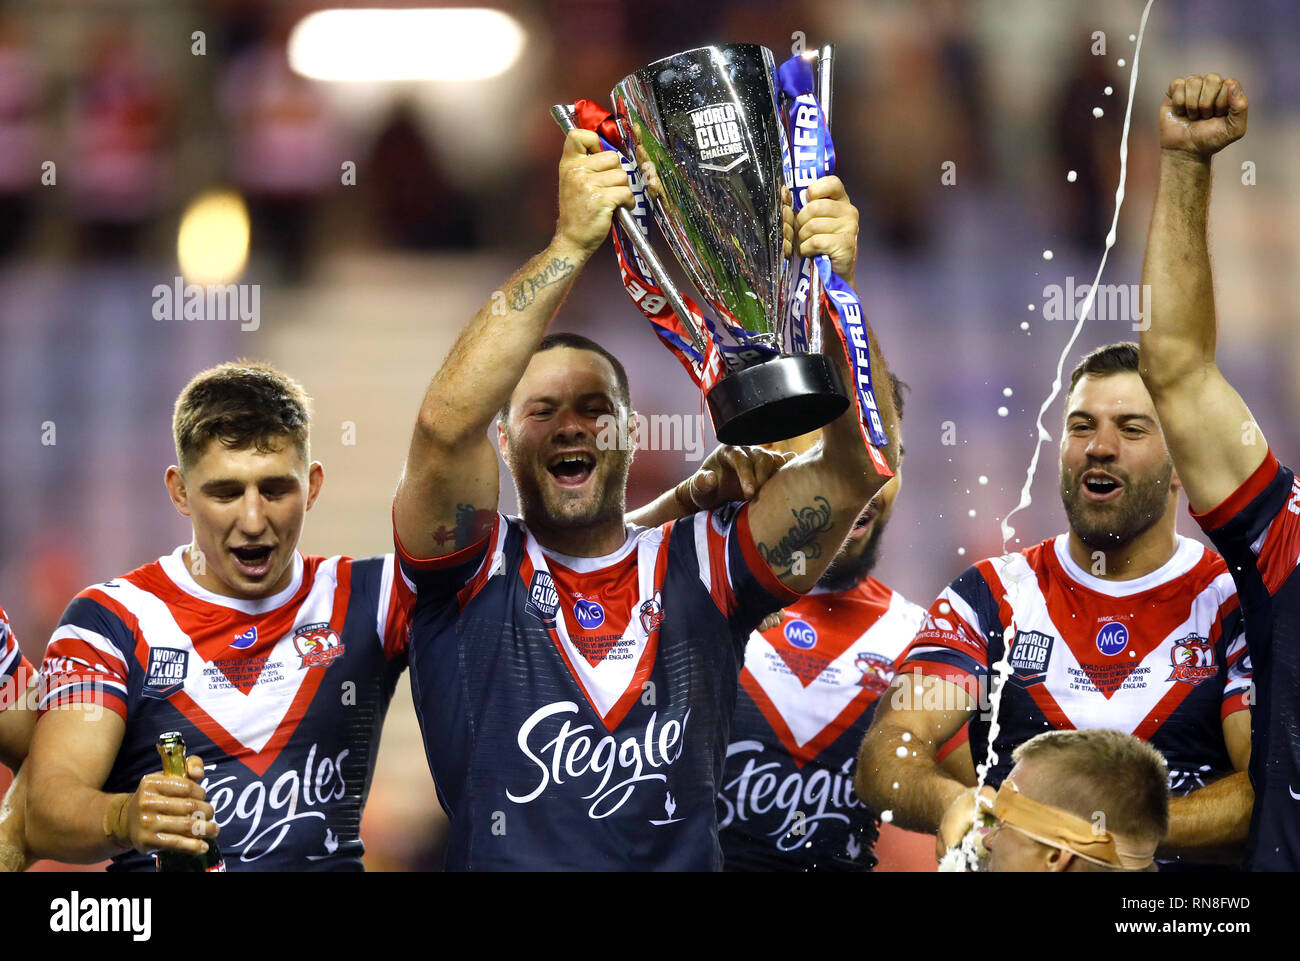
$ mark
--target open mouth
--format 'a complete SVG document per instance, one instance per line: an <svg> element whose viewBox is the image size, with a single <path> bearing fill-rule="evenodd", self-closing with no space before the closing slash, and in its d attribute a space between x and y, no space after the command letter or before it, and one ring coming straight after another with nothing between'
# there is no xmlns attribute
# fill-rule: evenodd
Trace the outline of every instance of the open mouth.
<svg viewBox="0 0 1300 961"><path fill-rule="evenodd" d="M555 456L546 467L559 486L566 487L580 487L592 476L596 462L594 456L585 452L571 452Z"/></svg>
<svg viewBox="0 0 1300 961"><path fill-rule="evenodd" d="M1082 487L1086 499L1093 502L1102 502L1114 499L1123 489L1122 483L1116 478L1102 471L1086 471L1081 478Z"/></svg>
<svg viewBox="0 0 1300 961"><path fill-rule="evenodd" d="M248 546L236 547L230 549L231 554L240 573L247 577L256 578L263 576L268 572L270 563L274 548L268 545L252 545Z"/></svg>

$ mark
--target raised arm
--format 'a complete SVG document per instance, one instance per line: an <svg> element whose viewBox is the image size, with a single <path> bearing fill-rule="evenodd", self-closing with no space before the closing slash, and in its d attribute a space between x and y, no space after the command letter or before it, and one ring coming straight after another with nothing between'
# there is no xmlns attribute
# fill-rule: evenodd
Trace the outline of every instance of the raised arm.
<svg viewBox="0 0 1300 961"><path fill-rule="evenodd" d="M615 151L600 151L598 136L587 130L573 130L567 135L559 168L559 215L552 243L514 275L501 291L496 291L464 329L426 391L414 429L407 460L394 502L395 527L402 546L417 557L435 557L450 554L484 537L490 528L499 497L497 452L486 431L499 410L504 406L578 273L608 234L615 208L633 205L633 197Z"/></svg>
<svg viewBox="0 0 1300 961"><path fill-rule="evenodd" d="M1207 234L1212 155L1245 135L1248 103L1239 81L1211 74L1174 80L1160 107L1160 176L1141 278L1150 291L1148 327L1140 333L1140 373L1152 397L1179 477L1194 511L1204 514L1219 505L1245 482L1266 457L1267 445L1244 402L1215 364L1216 319Z"/></svg>
<svg viewBox="0 0 1300 961"><path fill-rule="evenodd" d="M862 509L888 479L877 474L863 440L853 403L843 415L824 428L816 445L778 472L759 492L750 505L749 521L755 544L769 567L787 587L800 593L811 589L837 552ZM808 201L793 223L793 234L802 255L828 254L837 273L852 284L856 259L858 215L838 177L826 177L809 186ZM876 338L863 316L870 347L871 372L880 414L889 442L883 453L892 470L898 466L897 420L888 373ZM854 383L827 315L824 319L824 343L840 369L846 385Z"/></svg>

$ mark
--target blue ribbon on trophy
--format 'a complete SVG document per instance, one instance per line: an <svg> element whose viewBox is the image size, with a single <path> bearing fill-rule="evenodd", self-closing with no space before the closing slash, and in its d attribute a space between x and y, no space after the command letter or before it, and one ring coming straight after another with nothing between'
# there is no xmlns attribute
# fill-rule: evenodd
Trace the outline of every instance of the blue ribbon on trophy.
<svg viewBox="0 0 1300 961"><path fill-rule="evenodd" d="M590 100L552 107L552 116L566 130L578 125L598 132L603 146L620 153L636 202L635 210L616 210L613 235L625 290L703 392L719 440L733 444L766 443L815 430L841 415L852 402L878 473L892 475L878 449L887 443L872 390L867 332L857 296L822 256L807 264L799 284L782 252L782 187L803 186L835 169L826 108L811 91L819 78L829 94L831 47L822 48L817 79L809 66L785 65L780 80L772 51L752 44L701 47L659 60L625 78L612 90L613 114ZM718 320L711 320L676 286L649 242L652 219ZM848 391L833 360L820 351L821 289L855 382ZM803 206L804 190L792 190L797 209ZM788 111L778 102L783 91L790 102Z"/></svg>
<svg viewBox="0 0 1300 961"><path fill-rule="evenodd" d="M781 65L778 72L782 91L788 99L786 114L789 125L792 206L797 213L807 203L807 187L818 179L835 172L835 152L826 116L816 94L816 77L809 60L797 54ZM818 255L811 259L836 321L836 326L853 375L858 414L867 437L876 448L886 446L888 441L880 417L872 380L870 352L860 300L852 287L836 274L827 255ZM817 346L818 333L813 324L809 309L813 285L807 258L801 258L799 279L789 305L794 330L802 329L812 345Z"/></svg>

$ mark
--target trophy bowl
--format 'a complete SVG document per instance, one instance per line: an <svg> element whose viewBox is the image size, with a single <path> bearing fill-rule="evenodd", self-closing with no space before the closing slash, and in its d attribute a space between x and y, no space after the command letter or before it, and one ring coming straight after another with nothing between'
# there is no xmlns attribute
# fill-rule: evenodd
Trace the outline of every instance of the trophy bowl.
<svg viewBox="0 0 1300 961"><path fill-rule="evenodd" d="M808 351L807 321L791 315L792 262L783 256L782 188L790 184L789 146L779 105L775 62L771 50L751 43L702 47L663 58L626 77L612 90L613 114L626 152L644 177L651 214L683 269L718 318L708 331L717 346L726 370L705 395L718 439L727 444L767 443L813 431L842 414L850 404L840 370L827 355ZM668 277L658 277L660 286L669 286Z"/></svg>

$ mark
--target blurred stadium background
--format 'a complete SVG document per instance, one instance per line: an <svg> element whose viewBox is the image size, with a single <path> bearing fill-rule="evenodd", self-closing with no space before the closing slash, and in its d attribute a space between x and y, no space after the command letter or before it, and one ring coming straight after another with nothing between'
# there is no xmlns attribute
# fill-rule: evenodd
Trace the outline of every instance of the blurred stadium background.
<svg viewBox="0 0 1300 961"><path fill-rule="evenodd" d="M174 395L198 369L238 356L271 360L300 380L315 399L314 455L326 465L327 485L306 526L305 552L363 555L391 550L389 505L418 401L456 332L494 287L551 235L560 137L546 108L582 96L605 100L614 81L658 57L710 42L760 42L784 57L797 30L812 44L837 43L834 131L842 177L862 213L858 286L894 371L908 382L905 479L877 574L922 605L972 560L1001 552L999 521L1016 503L1034 445L1034 420L1073 324L1042 318L1046 284L1091 283L1112 217L1122 121L1142 0L773 0L766 2L575 0L494 3L495 14L447 20L423 52L424 80L375 80L401 58L357 32L304 39L294 29L310 13L347 4L211 0L30 1L0 10L0 558L0 594L28 656L36 662L65 604L79 588L146 563L188 538L188 526L169 506L161 479L172 458L169 422ZM1291 0L1255 0L1248 7L1200 0L1156 0L1141 55L1125 203L1104 283L1137 284L1156 168L1155 107L1171 77L1214 70L1241 78L1252 104L1249 136L1219 160L1212 224L1223 364L1284 462L1299 460L1300 358L1292 331L1300 290L1300 69L1300 7ZM440 864L441 816L404 682L391 710L363 831L370 869L430 869ZM692 416L702 409L685 376L623 294L608 246L581 278L557 325L593 336L625 360L639 411ZM236 320L154 320L154 289L182 276L258 285L257 329ZM1055 466L1061 409L1053 405L1032 507L1014 520L1024 546L1063 530ZM682 450L639 453L628 500L640 505L696 466ZM1135 338L1129 321L1089 321L1065 368L1100 343ZM310 79L292 68L303 70L353 62L350 79ZM956 185L940 183L944 162L955 162ZM240 204L195 204L233 191ZM1106 55L1093 56L1094 31L1105 32ZM1256 184L1242 184L1244 161L1254 163ZM366 4L395 10L431 4Z"/></svg>

